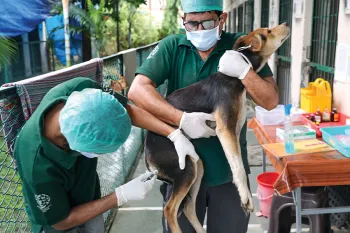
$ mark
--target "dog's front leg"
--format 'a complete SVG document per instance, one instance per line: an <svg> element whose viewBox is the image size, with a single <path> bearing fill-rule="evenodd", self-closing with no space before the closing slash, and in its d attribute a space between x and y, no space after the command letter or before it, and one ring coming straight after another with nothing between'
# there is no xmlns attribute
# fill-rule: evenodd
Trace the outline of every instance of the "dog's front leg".
<svg viewBox="0 0 350 233"><path fill-rule="evenodd" d="M218 108L215 112L216 124L216 129L217 135L220 141L224 151L232 172L233 176L233 180L238 190L241 200L243 210L247 213L252 212L254 208L251 194L248 187L246 174L242 160L239 139L239 133L237 134L236 132L243 127L238 125L242 122L237 122L237 126L238 130L229 128L227 123L227 119L233 120L228 117L227 113L222 108ZM241 116L239 116L235 118L237 119Z"/></svg>

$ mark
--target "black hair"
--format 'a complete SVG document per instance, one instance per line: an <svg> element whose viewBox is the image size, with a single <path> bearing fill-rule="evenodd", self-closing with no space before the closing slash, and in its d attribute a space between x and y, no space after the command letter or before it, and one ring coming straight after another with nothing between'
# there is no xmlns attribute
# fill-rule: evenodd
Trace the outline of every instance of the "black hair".
<svg viewBox="0 0 350 233"><path fill-rule="evenodd" d="M224 11L215 10L211 10L213 11L198 12L194 12L186 13L184 14L184 18L186 18L186 15L189 14L198 14L211 13L215 14L219 17L223 12Z"/></svg>

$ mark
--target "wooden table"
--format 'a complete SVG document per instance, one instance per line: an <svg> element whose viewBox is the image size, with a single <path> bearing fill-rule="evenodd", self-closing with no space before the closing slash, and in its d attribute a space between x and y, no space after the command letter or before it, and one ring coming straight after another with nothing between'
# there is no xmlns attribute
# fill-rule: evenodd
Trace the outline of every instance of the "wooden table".
<svg viewBox="0 0 350 233"><path fill-rule="evenodd" d="M307 154L292 155L281 159L275 157L268 151L264 149L263 168L266 164L264 161L266 155L276 170L280 175L274 185L276 192L280 194L284 194L288 192L293 192L294 201L296 206L296 222L297 232L301 232L301 216L304 215L316 214L335 213L350 212L350 207L338 207L311 209L302 209L301 202L301 187L324 186L350 185L350 160L337 151L320 152ZM254 118L248 122L248 127L252 129L261 145L278 142L276 135L276 128L284 125L266 126L261 125L259 121ZM302 122L297 122L292 125L302 125Z"/></svg>

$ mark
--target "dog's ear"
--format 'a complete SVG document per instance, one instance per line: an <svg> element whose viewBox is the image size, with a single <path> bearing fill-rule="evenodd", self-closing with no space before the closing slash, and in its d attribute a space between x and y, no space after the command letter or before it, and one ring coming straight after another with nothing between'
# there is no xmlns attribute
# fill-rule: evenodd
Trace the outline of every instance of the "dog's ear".
<svg viewBox="0 0 350 233"><path fill-rule="evenodd" d="M263 45L263 42L264 44L265 40L264 41L261 34L257 34L252 37L251 46L252 46L251 50L254 52L258 52L262 49Z"/></svg>

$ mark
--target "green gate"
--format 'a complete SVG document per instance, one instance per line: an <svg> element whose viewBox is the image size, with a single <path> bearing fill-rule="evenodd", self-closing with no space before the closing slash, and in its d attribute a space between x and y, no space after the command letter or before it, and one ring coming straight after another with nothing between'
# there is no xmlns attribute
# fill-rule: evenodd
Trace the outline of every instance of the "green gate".
<svg viewBox="0 0 350 233"><path fill-rule="evenodd" d="M237 31L239 32L243 32L244 28L244 22L243 24L244 17L243 19L244 13L244 11L243 4L239 6L237 10L238 11L237 15L238 17L237 21L238 19Z"/></svg>
<svg viewBox="0 0 350 233"><path fill-rule="evenodd" d="M244 3L244 32L248 33L252 31L253 31L254 25L254 0L249 0Z"/></svg>
<svg viewBox="0 0 350 233"><path fill-rule="evenodd" d="M291 98L290 93L291 80L290 76L291 70L291 38L288 38L281 47L277 51L278 58L277 71L277 83L279 90L279 103L284 104L290 103ZM288 23L288 24L292 30L292 15L293 13L291 9L293 9L293 0L280 0L280 7L279 22L280 24L284 22Z"/></svg>
<svg viewBox="0 0 350 233"><path fill-rule="evenodd" d="M262 0L261 3L261 27L269 27L269 11L270 5L269 7L270 1L268 0Z"/></svg>
<svg viewBox="0 0 350 233"><path fill-rule="evenodd" d="M310 77L309 81L311 82L315 80L320 77L325 79L330 82L332 88L333 85L334 75L335 58L337 39L338 17L339 8L339 4L340 0L324 0L322 1L314 0L313 10L312 25L312 35L310 57L310 67L311 65L310 73Z"/></svg>

